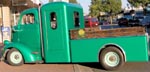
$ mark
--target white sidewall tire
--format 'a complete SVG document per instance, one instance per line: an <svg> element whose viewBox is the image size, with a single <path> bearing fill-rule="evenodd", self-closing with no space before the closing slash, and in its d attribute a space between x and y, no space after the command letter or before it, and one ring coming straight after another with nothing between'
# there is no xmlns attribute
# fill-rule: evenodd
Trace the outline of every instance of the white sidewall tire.
<svg viewBox="0 0 150 72"><path fill-rule="evenodd" d="M107 47L103 49L100 53L99 57L99 61L103 68L107 70L115 70L123 66L125 62L125 59L123 54L122 51L120 51L117 47L111 46L109 47Z"/></svg>
<svg viewBox="0 0 150 72"><path fill-rule="evenodd" d="M17 50L13 48L14 49L9 50L8 54L7 55L7 62L11 65L15 66L19 66L23 64L24 63L22 54Z"/></svg>

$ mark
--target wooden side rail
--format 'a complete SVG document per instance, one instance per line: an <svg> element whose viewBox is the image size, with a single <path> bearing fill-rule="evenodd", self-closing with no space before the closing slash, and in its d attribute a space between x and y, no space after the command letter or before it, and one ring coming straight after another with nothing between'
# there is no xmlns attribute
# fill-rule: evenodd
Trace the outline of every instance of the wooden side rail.
<svg viewBox="0 0 150 72"><path fill-rule="evenodd" d="M112 37L125 36L129 36L144 35L146 33L145 30L145 28L143 27L133 27L121 28L109 29L105 30L101 30L97 27L98 28L88 28L82 29L70 30L70 33L71 39L80 39L93 38L97 38Z"/></svg>

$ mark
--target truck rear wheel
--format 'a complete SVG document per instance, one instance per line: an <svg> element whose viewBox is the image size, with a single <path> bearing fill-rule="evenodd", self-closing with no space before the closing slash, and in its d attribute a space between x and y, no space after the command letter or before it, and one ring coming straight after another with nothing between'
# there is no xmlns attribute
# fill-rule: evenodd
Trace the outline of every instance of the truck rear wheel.
<svg viewBox="0 0 150 72"><path fill-rule="evenodd" d="M123 54L118 48L111 46L109 47L108 47L102 50L102 51L99 56L99 59L101 64L104 69L109 70L115 70L122 66L122 64L123 66L125 62Z"/></svg>
<svg viewBox="0 0 150 72"><path fill-rule="evenodd" d="M10 65L17 66L22 65L24 63L22 55L19 51L13 48L13 49L10 50L7 55L7 61Z"/></svg>

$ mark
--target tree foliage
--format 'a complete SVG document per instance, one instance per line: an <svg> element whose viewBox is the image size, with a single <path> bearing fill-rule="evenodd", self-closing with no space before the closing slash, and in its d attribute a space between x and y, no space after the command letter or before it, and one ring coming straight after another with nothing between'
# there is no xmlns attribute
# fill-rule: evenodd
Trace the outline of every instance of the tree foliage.
<svg viewBox="0 0 150 72"><path fill-rule="evenodd" d="M128 1L132 6L136 7L141 6L145 7L147 3L150 3L150 0L128 0Z"/></svg>
<svg viewBox="0 0 150 72"><path fill-rule="evenodd" d="M77 3L77 1L75 0L69 0L70 3Z"/></svg>
<svg viewBox="0 0 150 72"><path fill-rule="evenodd" d="M143 12L145 16L147 12L147 11L146 7L148 3L149 5L150 1L150 0L128 0L129 3L134 7L142 6L143 8Z"/></svg>
<svg viewBox="0 0 150 72"><path fill-rule="evenodd" d="M11 6L11 1L3 0L1 0L1 4L5 6Z"/></svg>
<svg viewBox="0 0 150 72"><path fill-rule="evenodd" d="M92 0L91 3L90 10L90 14L91 16L95 16L95 17L99 16L100 12L106 12L111 14L115 14L121 11L121 7L122 3L121 5L121 0Z"/></svg>
<svg viewBox="0 0 150 72"><path fill-rule="evenodd" d="M106 0L101 3L103 3L102 6L104 12L108 12L117 13L121 11L121 4L122 6L121 0Z"/></svg>
<svg viewBox="0 0 150 72"><path fill-rule="evenodd" d="M90 15L93 16L98 16L100 14L101 8L101 0L92 0L91 3L90 10L89 8L90 12Z"/></svg>

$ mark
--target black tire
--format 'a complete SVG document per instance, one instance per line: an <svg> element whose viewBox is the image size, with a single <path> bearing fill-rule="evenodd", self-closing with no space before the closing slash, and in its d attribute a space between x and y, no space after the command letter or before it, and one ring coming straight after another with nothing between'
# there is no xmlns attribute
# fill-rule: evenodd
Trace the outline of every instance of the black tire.
<svg viewBox="0 0 150 72"><path fill-rule="evenodd" d="M123 53L117 48L112 46L108 47L102 50L99 56L99 60L101 61L99 61L102 66L105 70L115 70L119 68L124 65L125 61Z"/></svg>
<svg viewBox="0 0 150 72"><path fill-rule="evenodd" d="M24 62L24 61L21 53L17 50L13 48L14 49L9 50L8 54L7 52L7 58L6 56L8 64L12 65L13 66L19 66L25 63Z"/></svg>

